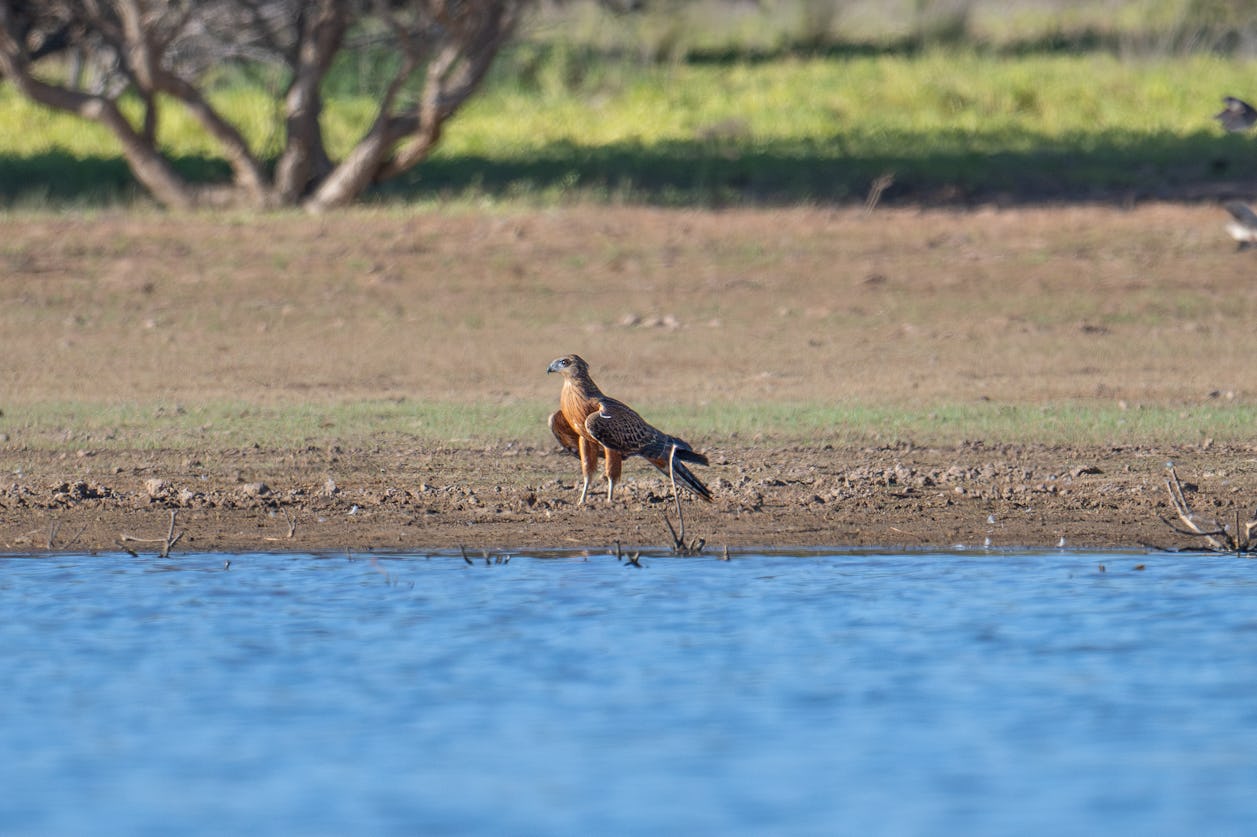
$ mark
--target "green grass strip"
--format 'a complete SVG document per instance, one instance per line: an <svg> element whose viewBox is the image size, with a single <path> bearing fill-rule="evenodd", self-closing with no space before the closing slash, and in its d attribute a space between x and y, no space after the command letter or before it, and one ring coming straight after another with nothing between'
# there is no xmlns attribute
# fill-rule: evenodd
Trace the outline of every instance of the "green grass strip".
<svg viewBox="0 0 1257 837"><path fill-rule="evenodd" d="M1 449L84 450L136 449L175 450L258 447L293 450L309 446L361 447L387 443L472 447L513 442L525 445L553 444L544 421L554 406L549 402L517 402L504 405L367 401L338 404L255 405L219 402L195 405L40 403L8 406L0 419ZM1009 405L983 402L903 408L861 405L751 403L679 407L639 404L650 421L697 444L761 445L790 444L884 445L906 443L948 446L968 441L1061 445L1196 444L1208 438L1220 442L1250 442L1257 427L1257 406L1224 402L1177 406L1090 404Z"/></svg>

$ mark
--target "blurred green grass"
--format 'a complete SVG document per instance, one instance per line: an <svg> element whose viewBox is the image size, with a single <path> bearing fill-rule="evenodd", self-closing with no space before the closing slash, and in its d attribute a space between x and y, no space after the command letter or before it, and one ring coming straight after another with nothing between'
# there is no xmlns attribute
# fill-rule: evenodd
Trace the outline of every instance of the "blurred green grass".
<svg viewBox="0 0 1257 837"><path fill-rule="evenodd" d="M901 50L785 54L767 59L694 60L652 63L559 45L520 43L505 55L486 88L453 119L434 158L373 194L381 201L498 200L542 205L573 201L624 202L698 206L863 200L874 178L894 175L886 201L1036 200L1188 196L1247 177L1255 153L1250 138L1224 134L1211 119L1223 94L1250 95L1257 61L1205 53L1124 57L1111 51L1015 53L961 44ZM0 123L24 128L0 133L0 203L23 207L132 202L140 196L110 135L97 126L34 106L0 84ZM278 153L281 121L264 82L239 76L211 96L265 158ZM163 106L160 137L177 168L196 181L227 179L228 171L212 142L176 103ZM375 103L343 83L328 103L324 123L332 153L343 153L370 122Z"/></svg>

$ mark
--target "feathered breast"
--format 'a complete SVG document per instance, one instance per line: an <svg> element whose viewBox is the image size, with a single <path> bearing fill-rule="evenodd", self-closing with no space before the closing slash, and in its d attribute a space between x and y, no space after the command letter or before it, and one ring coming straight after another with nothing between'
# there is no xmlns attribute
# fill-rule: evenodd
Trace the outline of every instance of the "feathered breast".
<svg viewBox="0 0 1257 837"><path fill-rule="evenodd" d="M577 387L566 381L560 395L560 410L575 431L588 437L586 429L586 419L598 410L598 402L590 398Z"/></svg>

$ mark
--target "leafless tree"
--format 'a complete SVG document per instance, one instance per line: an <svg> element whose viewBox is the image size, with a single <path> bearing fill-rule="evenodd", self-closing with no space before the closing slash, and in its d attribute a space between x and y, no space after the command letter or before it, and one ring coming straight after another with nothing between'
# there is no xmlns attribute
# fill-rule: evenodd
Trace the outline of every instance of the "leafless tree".
<svg viewBox="0 0 1257 837"><path fill-rule="evenodd" d="M479 86L498 51L512 35L532 0L111 0L0 0L0 74L25 96L45 106L75 114L106 126L115 136L136 179L163 205L179 208L236 202L261 207L296 205L319 211L351 203L371 186L415 167L434 150L445 122ZM398 59L398 67L379 92L375 118L343 160L330 159L320 124L323 82L335 58L351 38L365 39ZM281 68L285 84L278 107L283 120L282 149L273 168L249 144L242 132L206 95L204 80L208 68L234 62L263 63ZM217 143L233 172L230 185L195 185L179 174L160 150L158 112L167 101L183 105ZM77 72L65 72L66 63L46 60L61 54L91 64L95 79L89 88ZM135 125L118 104L124 95L134 96L143 108Z"/></svg>

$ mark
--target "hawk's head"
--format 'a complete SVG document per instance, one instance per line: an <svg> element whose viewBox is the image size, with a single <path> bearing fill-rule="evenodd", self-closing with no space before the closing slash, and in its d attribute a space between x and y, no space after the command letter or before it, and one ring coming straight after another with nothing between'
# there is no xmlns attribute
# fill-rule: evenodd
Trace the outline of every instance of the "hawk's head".
<svg viewBox="0 0 1257 837"><path fill-rule="evenodd" d="M570 354L558 358L551 362L547 369L547 373L559 372L565 376L569 376L574 373L587 373L589 367L586 361L576 354Z"/></svg>

